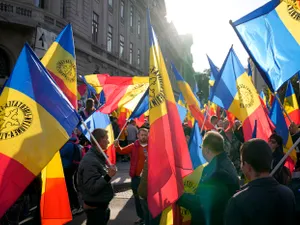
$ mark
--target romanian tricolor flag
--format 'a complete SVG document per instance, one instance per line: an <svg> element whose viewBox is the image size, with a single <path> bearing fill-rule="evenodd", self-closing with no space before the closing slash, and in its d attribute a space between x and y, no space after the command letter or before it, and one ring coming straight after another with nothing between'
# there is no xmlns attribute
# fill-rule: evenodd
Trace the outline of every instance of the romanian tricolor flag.
<svg viewBox="0 0 300 225"><path fill-rule="evenodd" d="M284 101L284 103L283 105L285 110L288 114L291 120L296 124L300 124L300 112L298 103L297 98L292 85L290 81L288 81L288 84ZM290 121L286 116L286 122L290 127Z"/></svg>
<svg viewBox="0 0 300 225"><path fill-rule="evenodd" d="M195 96L190 87L188 83L184 81L184 80L175 67L173 63L172 65L172 68L176 78L178 86L180 90L183 95L189 109L194 118L196 119L201 127L204 123L204 129L209 130L214 129L213 125L211 124L209 120L205 119L205 117L201 111L200 107L200 103L198 99Z"/></svg>
<svg viewBox="0 0 300 225"><path fill-rule="evenodd" d="M108 133L108 138L109 144L107 149L103 149L112 164L116 164L116 155L114 145L113 146L114 136L113 129L111 124L109 116L106 114L101 113L99 110L96 110L85 122L91 133L95 129L100 128L105 129ZM83 125L81 125L80 129L81 129L83 134L85 135L88 140L91 140L89 132L87 131Z"/></svg>
<svg viewBox="0 0 300 225"><path fill-rule="evenodd" d="M194 125L189 143L189 147L190 157L192 161L194 172L186 177L184 179L184 188L185 192L194 195L198 186L199 183L202 175L203 169L207 164L207 163L203 156L201 147L202 143L202 137L200 133L199 124L198 126L197 120ZM160 223L160 225L173 225L173 211L171 207L168 207L167 209L163 211ZM189 225L191 221L191 213L186 209L182 207L181 206L182 224L183 225Z"/></svg>
<svg viewBox="0 0 300 225"><path fill-rule="evenodd" d="M281 136L283 140L284 150L285 154L293 145L293 141L286 123L285 120L280 104L276 98L275 99L273 105L270 111L270 117L272 121L276 126L275 130L277 134ZM296 152L294 149L287 159L285 165L287 167L293 172L295 164L297 161L297 157Z"/></svg>
<svg viewBox="0 0 300 225"><path fill-rule="evenodd" d="M195 120L190 111L191 110L188 110L187 104L186 104L184 99L182 93L180 93L179 98L177 103L179 103L177 104L185 108L186 110L187 108L186 117L185 115L184 121L187 122L188 126L192 128L194 125Z"/></svg>
<svg viewBox="0 0 300 225"><path fill-rule="evenodd" d="M77 77L76 66L75 51L73 35L72 28L71 24L68 24L62 31L47 51L41 61L46 68L49 72L59 87L69 100L75 109L77 109Z"/></svg>
<svg viewBox="0 0 300 225"><path fill-rule="evenodd" d="M16 200L20 196L27 186L42 170L54 156L57 151L66 143L75 127L79 122L79 118L76 112L64 95L51 78L47 71L27 43L21 52L14 69L5 86L0 98L0 138L1 142L0 157L0 217L1 218L5 212Z"/></svg>
<svg viewBox="0 0 300 225"><path fill-rule="evenodd" d="M299 71L300 71L300 65L299 61L300 55L300 25L299 21L300 5L300 0L273 0L235 22L232 25L238 36L251 58L258 68L260 73L273 92L278 90L282 85Z"/></svg>
<svg viewBox="0 0 300 225"><path fill-rule="evenodd" d="M110 76L106 74L95 74L91 75L86 75L85 78L88 83L95 88L96 92L99 93L103 90L105 97L105 104L100 108L100 112L108 114L112 112L132 100L139 95L142 96L149 86L149 77L130 77Z"/></svg>
<svg viewBox="0 0 300 225"><path fill-rule="evenodd" d="M263 101L266 107L267 103L267 99L263 91L261 91L260 94L260 96Z"/></svg>
<svg viewBox="0 0 300 225"><path fill-rule="evenodd" d="M152 26L150 22L150 12L148 12L149 41L150 45L149 92L149 100L150 106L149 117L150 129L148 155L148 196L147 198L149 209L153 217L157 216L165 209L176 202L183 193L184 189L183 178L192 172L192 165L187 146L179 115L169 79L167 70L162 53Z"/></svg>
<svg viewBox="0 0 300 225"><path fill-rule="evenodd" d="M58 151L53 158L45 168L42 172L42 193L40 205L41 219L42 225L61 225L66 223L72 220L72 216L65 180L60 154Z"/></svg>
<svg viewBox="0 0 300 225"><path fill-rule="evenodd" d="M244 137L245 141L251 139L255 120L257 120L257 137L263 139L267 141L269 137L272 133L272 130L269 123L268 116L265 112L255 88L236 55L232 47L227 56L224 64L221 70L221 76L219 80L215 84L212 89L212 101L218 105L236 116L243 124Z"/></svg>

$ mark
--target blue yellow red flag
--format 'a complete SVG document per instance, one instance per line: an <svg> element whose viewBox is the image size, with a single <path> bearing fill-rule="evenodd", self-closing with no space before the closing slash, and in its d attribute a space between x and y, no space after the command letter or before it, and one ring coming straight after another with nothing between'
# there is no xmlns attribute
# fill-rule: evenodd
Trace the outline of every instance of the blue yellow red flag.
<svg viewBox="0 0 300 225"><path fill-rule="evenodd" d="M300 71L300 63L299 65L300 52L300 1L290 0L273 0L238 20L232 23L232 25L238 36L251 58L258 68L260 73L273 93L279 89L282 85L299 71Z"/></svg>
<svg viewBox="0 0 300 225"><path fill-rule="evenodd" d="M269 122L268 117L260 101L259 96L254 86L244 68L241 64L234 51L232 47L228 54L220 72L220 78L215 84L212 88L212 99L211 101L215 103L219 106L227 110L239 119L243 124L243 128L245 141L251 139L254 126L255 120L257 120L257 137L263 139L267 141L269 137L272 133Z"/></svg>
<svg viewBox="0 0 300 225"><path fill-rule="evenodd" d="M284 149L285 154L293 145L293 143L292 138L289 132L282 110L278 101L277 98L275 98L273 104L273 105L270 111L270 118L272 121L276 126L275 130L278 135L282 137L283 141ZM292 170L297 160L296 150L293 150L289 157L294 161L294 165L292 166ZM291 168L291 166L288 166L288 168Z"/></svg>
<svg viewBox="0 0 300 225"><path fill-rule="evenodd" d="M196 97L188 83L185 81L176 68L174 64L171 64L172 69L174 74L177 81L178 86L181 92L182 93L188 108L190 111L192 115L201 127L204 123L204 128L205 130L209 130L214 129L213 125L211 124L209 120L207 120L201 111L200 105L200 101Z"/></svg>
<svg viewBox="0 0 300 225"><path fill-rule="evenodd" d="M290 118L294 123L299 124L300 124L300 112L298 103L297 98L295 93L291 82L289 81L288 80L288 84L285 97L283 106L284 106L285 111L287 112ZM286 116L286 121L289 127L290 124L290 121Z"/></svg>
<svg viewBox="0 0 300 225"><path fill-rule="evenodd" d="M77 78L76 65L75 48L72 27L69 23L61 32L57 37L45 54L41 61L57 84L58 86L63 92L69 100L75 109L77 109Z"/></svg>
<svg viewBox="0 0 300 225"><path fill-rule="evenodd" d="M50 77L46 69L41 63L28 44L25 44L16 63L15 67L5 86L0 98L0 141L1 145L0 152L1 163L0 166L0 218L5 212L15 201L25 189L30 182L38 175L54 156L57 151L66 143L75 127L79 122L79 117L72 105Z"/></svg>
<svg viewBox="0 0 300 225"><path fill-rule="evenodd" d="M180 119L171 85L164 59L153 28L150 21L150 13L148 10L148 21L150 49L149 78L149 101L150 105L149 116L150 129L148 155L148 196L147 198L149 209L154 218L166 208L174 204L183 193L184 189L183 178L192 172L192 165ZM161 161L156 159L166 159Z"/></svg>

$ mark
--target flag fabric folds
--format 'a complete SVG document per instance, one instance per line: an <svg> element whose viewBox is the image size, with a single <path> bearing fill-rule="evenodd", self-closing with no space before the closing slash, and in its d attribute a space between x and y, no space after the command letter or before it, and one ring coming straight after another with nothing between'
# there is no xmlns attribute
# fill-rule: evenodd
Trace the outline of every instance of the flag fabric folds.
<svg viewBox="0 0 300 225"><path fill-rule="evenodd" d="M186 103L193 116L198 122L198 123L201 127L204 123L204 127L207 131L208 130L214 129L213 125L211 124L209 120L205 119L205 117L201 111L200 107L200 103L198 99L196 98L189 85L184 80L175 67L173 63L172 66L171 66L176 78L178 86L180 90L184 97Z"/></svg>
<svg viewBox="0 0 300 225"><path fill-rule="evenodd" d="M71 24L68 24L57 37L44 56L41 61L48 71L59 87L69 100L75 109L77 109L77 75L76 68L75 49L74 44L73 33Z"/></svg>
<svg viewBox="0 0 300 225"><path fill-rule="evenodd" d="M27 43L21 52L15 67L4 88L0 98L0 138L1 142L0 157L1 162L0 169L0 218L21 194L30 182L35 178L54 156L57 151L65 144L74 129L79 122L79 117L70 103L53 81L47 71Z"/></svg>
<svg viewBox="0 0 300 225"><path fill-rule="evenodd" d="M42 225L61 225L67 223L73 219L69 202L68 192L67 191L60 153L58 151L53 158L48 164L42 171L42 193L40 205L41 219Z"/></svg>
<svg viewBox="0 0 300 225"><path fill-rule="evenodd" d="M112 112L122 106L131 101L138 96L141 98L149 86L149 77L130 77L110 76L107 74L94 74L92 75L85 75L85 79L90 85L94 87L94 88L98 94L103 90L105 97L105 104L99 109L103 113L108 114ZM137 99L136 104L138 103L139 99Z"/></svg>
<svg viewBox="0 0 300 225"><path fill-rule="evenodd" d="M300 59L300 26L299 19L300 5L299 1L289 0L273 0L233 23L232 25L242 43L258 68L265 81L273 92L277 91L282 85L299 71L300 71L300 65L297 59Z"/></svg>
<svg viewBox="0 0 300 225"><path fill-rule="evenodd" d="M193 194L195 194L197 188L201 178L202 172L207 163L203 156L201 147L202 143L202 137L200 133L200 129L198 124L196 120L190 137L189 146L190 158L191 158L194 170L194 172L186 177L184 179L184 188L185 192ZM170 207L163 211L160 223L160 225L173 225L173 209ZM189 225L191 221L191 213L186 209L182 207L181 206L182 225Z"/></svg>
<svg viewBox="0 0 300 225"><path fill-rule="evenodd" d="M148 196L147 198L149 209L154 218L166 208L176 202L183 193L184 189L183 182L183 178L192 172L192 166L186 142L176 104L172 90L165 63L157 39L150 21L150 13L148 10L149 44L150 42L149 95L149 118L150 128L148 154Z"/></svg>
<svg viewBox="0 0 300 225"><path fill-rule="evenodd" d="M288 81L288 84L284 101L284 103L283 105L285 110L291 119L295 124L300 124L300 112L298 103L297 98L292 85L290 81ZM288 118L286 116L286 121L289 127L290 123L290 122Z"/></svg>
<svg viewBox="0 0 300 225"><path fill-rule="evenodd" d="M255 88L236 55L232 47L227 56L222 68L220 72L221 76L219 80L215 84L212 89L212 101L218 105L236 116L243 124L243 128L245 141L251 139L254 126L255 120L257 120L257 137L263 139L267 141L269 137L272 133L269 122L268 117L265 112L261 104L259 97Z"/></svg>
<svg viewBox="0 0 300 225"><path fill-rule="evenodd" d="M113 130L109 116L106 114L101 113L98 109L87 119L84 121L91 132L95 129L100 128L104 129L108 132L108 136L109 144L107 149L103 149L108 157L112 164L116 164L116 154L115 149L113 143L114 139L114 135ZM92 140L91 139L89 132L85 129L83 125L82 124L80 128L88 140Z"/></svg>
<svg viewBox="0 0 300 225"><path fill-rule="evenodd" d="M275 97L273 105L270 111L270 118L272 121L276 126L275 130L278 135L282 137L283 141L284 149L285 154L293 145L293 143L292 138L289 132L289 130L286 124L285 120L280 104L276 98ZM285 165L289 168L291 169L291 173L294 169L295 164L297 160L296 150L293 150L289 157L292 159L293 163L293 165L292 166L288 165L289 163L289 161L288 158Z"/></svg>

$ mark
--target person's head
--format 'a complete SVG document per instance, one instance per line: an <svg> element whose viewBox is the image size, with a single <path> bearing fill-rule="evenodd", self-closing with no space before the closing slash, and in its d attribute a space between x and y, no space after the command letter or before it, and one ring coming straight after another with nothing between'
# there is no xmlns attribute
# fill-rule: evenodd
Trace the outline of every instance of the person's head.
<svg viewBox="0 0 300 225"><path fill-rule="evenodd" d="M218 120L217 116L212 116L210 120L210 121L213 126L217 125L218 121Z"/></svg>
<svg viewBox="0 0 300 225"><path fill-rule="evenodd" d="M189 127L184 127L184 133L187 143L189 143L190 138L192 131L193 130Z"/></svg>
<svg viewBox="0 0 300 225"><path fill-rule="evenodd" d="M220 154L220 153L224 152L224 140L222 136L222 135L215 131L208 131L204 136L202 144L202 150L203 156L206 160L206 161L210 162L215 156Z"/></svg>
<svg viewBox="0 0 300 225"><path fill-rule="evenodd" d="M92 110L94 107L94 100L92 98L88 98L86 101L86 109L88 110Z"/></svg>
<svg viewBox="0 0 300 225"><path fill-rule="evenodd" d="M217 122L217 126L221 128L225 127L224 126L224 124L223 119L221 119Z"/></svg>
<svg viewBox="0 0 300 225"><path fill-rule="evenodd" d="M225 131L229 126L230 124L227 118L225 118L223 122L223 127Z"/></svg>
<svg viewBox="0 0 300 225"><path fill-rule="evenodd" d="M105 150L106 150L110 142L109 143L108 136L108 132L105 130L100 128L96 128L98 129L95 129L92 133L96 140L99 144L102 149ZM91 142L94 147L96 147L96 143L91 138Z"/></svg>
<svg viewBox="0 0 300 225"><path fill-rule="evenodd" d="M147 144L148 142L148 133L149 135L148 129L144 128L140 128L138 131L138 139L141 144Z"/></svg>
<svg viewBox="0 0 300 225"><path fill-rule="evenodd" d="M135 126L136 124L135 120L130 120L130 124Z"/></svg>
<svg viewBox="0 0 300 225"><path fill-rule="evenodd" d="M282 148L283 144L283 140L282 137L274 133L275 134L272 134L269 138L268 143L273 153L277 148Z"/></svg>
<svg viewBox="0 0 300 225"><path fill-rule="evenodd" d="M264 140L260 139L251 139L243 144L241 148L241 168L246 178L251 181L257 178L259 178L269 176L270 168L271 170L272 156L272 151L269 145Z"/></svg>

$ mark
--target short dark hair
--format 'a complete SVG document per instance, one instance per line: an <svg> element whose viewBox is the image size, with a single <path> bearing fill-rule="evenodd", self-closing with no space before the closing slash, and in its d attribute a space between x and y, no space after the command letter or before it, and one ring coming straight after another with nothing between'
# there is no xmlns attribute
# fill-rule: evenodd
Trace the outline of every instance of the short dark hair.
<svg viewBox="0 0 300 225"><path fill-rule="evenodd" d="M243 144L241 148L241 152L242 158L243 163L246 162L252 166L254 170L258 173L267 172L269 172L271 168L272 158L272 151L270 147L267 142L261 139L251 139Z"/></svg>
<svg viewBox="0 0 300 225"><path fill-rule="evenodd" d="M92 134L98 142L102 139L106 137L104 136L106 136L108 132L104 129L99 128L95 129L92 133ZM96 146L96 144L92 138L91 137L91 142L93 146Z"/></svg>
<svg viewBox="0 0 300 225"><path fill-rule="evenodd" d="M224 139L222 135L215 131L209 131L204 135L203 142L203 146L205 146L209 148L209 150L215 153L219 153L224 151Z"/></svg>
<svg viewBox="0 0 300 225"><path fill-rule="evenodd" d="M279 146L283 146L283 141L282 137L275 133L274 133L268 138L271 139L272 139L276 141Z"/></svg>
<svg viewBox="0 0 300 225"><path fill-rule="evenodd" d="M149 133L149 131L146 127L142 127L138 130L138 134L140 134L141 130L142 131Z"/></svg>
<svg viewBox="0 0 300 225"><path fill-rule="evenodd" d="M190 127L184 127L184 132L185 136L188 136L186 135L191 136L192 130Z"/></svg>
<svg viewBox="0 0 300 225"><path fill-rule="evenodd" d="M86 101L86 105L88 103L94 104L94 100L92 98L88 98Z"/></svg>
<svg viewBox="0 0 300 225"><path fill-rule="evenodd" d="M218 117L214 115L212 116L211 117L210 122L213 122L213 120L218 120Z"/></svg>

